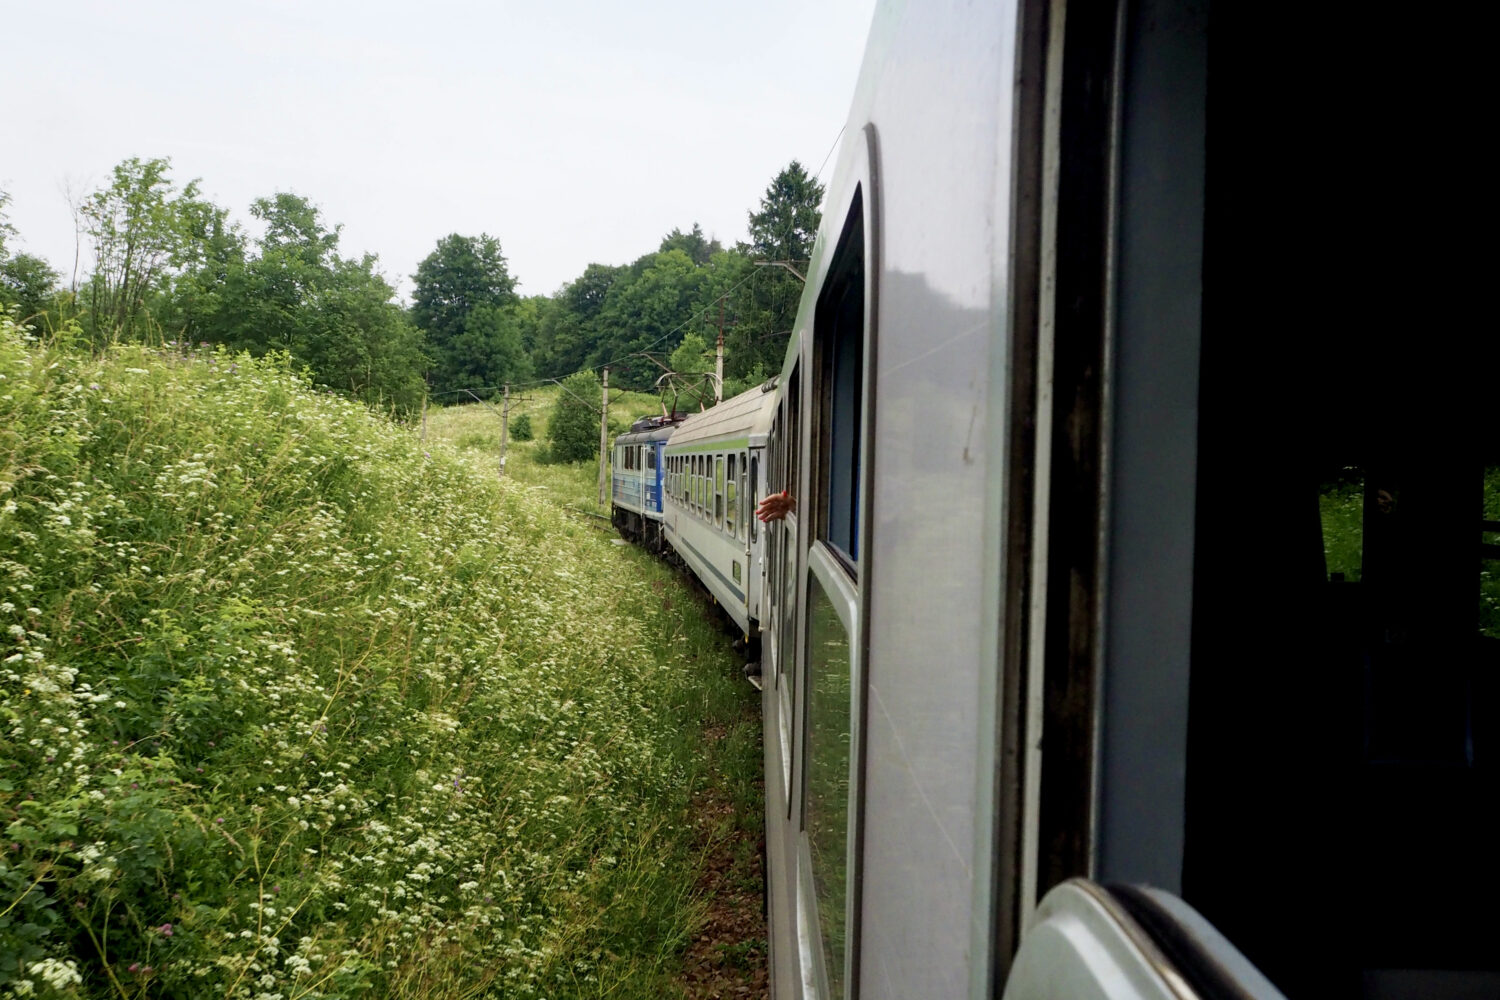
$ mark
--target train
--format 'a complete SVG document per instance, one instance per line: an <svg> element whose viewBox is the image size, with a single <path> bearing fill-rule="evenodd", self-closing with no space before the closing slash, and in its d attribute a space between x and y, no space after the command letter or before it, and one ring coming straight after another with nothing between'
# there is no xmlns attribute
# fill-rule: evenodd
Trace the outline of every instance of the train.
<svg viewBox="0 0 1500 1000"><path fill-rule="evenodd" d="M1500 453L1486 408L1497 363L1493 334L1462 338L1465 272L1451 229L1469 191L1442 144L1464 127L1463 92L1442 90L1459 65L1424 75L1402 60L1450 50L1439 19L1357 17L1335 9L1301 9L1291 21L1262 8L1173 0L959 2L879 3L783 366L775 380L680 423L620 437L625 447L654 447L659 510L620 509L616 522L677 556L757 643L764 730L769 966L777 1000L1196 998L1494 998L1500 994L1500 865L1494 864L1500 780ZM754 500L786 490L796 510L762 526L749 515Z"/></svg>

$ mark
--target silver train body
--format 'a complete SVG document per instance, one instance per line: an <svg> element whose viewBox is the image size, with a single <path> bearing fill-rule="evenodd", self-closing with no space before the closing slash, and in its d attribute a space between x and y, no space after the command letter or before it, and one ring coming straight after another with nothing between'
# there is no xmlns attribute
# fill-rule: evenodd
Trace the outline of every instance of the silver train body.
<svg viewBox="0 0 1500 1000"><path fill-rule="evenodd" d="M1492 348L1414 349L1413 331L1464 328L1456 297L1434 295L1458 274L1442 222L1449 164L1419 141L1465 113L1416 96L1446 75L1418 76L1384 54L1423 51L1426 23L1301 10L1293 22L1249 8L1215 8L1211 49L1208 4L1160 0L1106 4L930 1L879 5L784 367L770 398L763 453L738 499L789 489L797 512L691 566L712 590L715 560L743 555L758 583L763 693L770 959L777 1000L993 998L1500 997L1500 875L1493 861L1500 779L1500 501L1500 437L1479 408L1481 373L1499 371ZM666 531L673 546L719 524L700 482L718 483L717 456ZM708 413L674 433L665 452L690 459L689 425L716 457Z"/></svg>

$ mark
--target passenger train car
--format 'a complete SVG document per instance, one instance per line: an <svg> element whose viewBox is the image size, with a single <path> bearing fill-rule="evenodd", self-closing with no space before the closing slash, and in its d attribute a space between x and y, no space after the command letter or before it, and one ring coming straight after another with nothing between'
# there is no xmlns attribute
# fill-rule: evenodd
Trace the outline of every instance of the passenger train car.
<svg viewBox="0 0 1500 1000"><path fill-rule="evenodd" d="M769 912L773 993L780 1000L991 998L1493 998L1500 995L1500 828L1500 435L1482 389L1499 372L1491 323L1477 332L1470 299L1486 283L1451 229L1478 209L1464 165L1478 162L1460 30L1443 18L1191 2L1186 0L959 2L881 3L835 167L793 337L772 400L760 483L739 486L737 500L787 488L798 510L759 533ZM718 523L718 464L699 460L670 440L694 519Z"/></svg>
<svg viewBox="0 0 1500 1000"><path fill-rule="evenodd" d="M761 607L762 532L753 512L764 470L764 451L776 400L774 379L699 414L688 417L673 433L664 450L668 488L663 520L665 541L750 639L758 633Z"/></svg>

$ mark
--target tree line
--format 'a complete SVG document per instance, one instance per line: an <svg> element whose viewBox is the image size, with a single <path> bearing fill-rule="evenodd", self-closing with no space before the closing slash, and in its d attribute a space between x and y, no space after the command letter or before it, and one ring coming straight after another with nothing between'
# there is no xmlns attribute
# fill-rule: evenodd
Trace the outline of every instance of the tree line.
<svg viewBox="0 0 1500 1000"><path fill-rule="evenodd" d="M819 218L822 186L795 160L777 174L749 215L749 240L726 248L697 225L668 232L656 249L625 265L591 264L553 295L521 296L496 236L445 235L416 269L411 304L402 304L372 255L347 256L339 249L340 232L309 199L285 192L254 200L249 210L261 234L254 237L202 194L197 180L177 185L167 159L129 159L116 165L108 182L73 205L85 275L63 286L59 272L39 257L12 250L17 234L4 218L8 196L0 191L0 306L40 332L72 335L95 347L118 340L217 345L258 355L281 351L305 367L317 384L379 406L407 412L429 397L441 403L496 395L502 385L561 378L610 364L612 385L649 390L665 370L691 375L714 371L714 341L721 327L725 338L725 395L752 385L778 370L803 288L793 271L805 272ZM712 393L708 382L680 383L679 407L697 409Z"/></svg>

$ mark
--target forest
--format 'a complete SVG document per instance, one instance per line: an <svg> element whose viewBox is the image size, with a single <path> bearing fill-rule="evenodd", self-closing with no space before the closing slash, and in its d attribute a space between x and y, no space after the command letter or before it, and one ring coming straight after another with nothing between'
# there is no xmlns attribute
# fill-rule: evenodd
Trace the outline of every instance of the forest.
<svg viewBox="0 0 1500 1000"><path fill-rule="evenodd" d="M284 354L317 385L390 412L409 413L426 399L441 404L499 395L503 386L556 379L610 365L612 386L646 390L667 370L690 376L714 370L714 341L721 327L725 338L725 396L777 372L802 291L801 278L818 224L822 186L795 160L777 174L748 215L748 240L726 248L695 224L665 233L658 246L627 264L592 263L552 295L521 295L498 236L486 233L444 235L412 276L412 302L401 302L374 255L348 256L340 251L340 229L309 198L282 191L250 204L251 228L234 221L229 210L203 197L199 180L178 183L168 160L131 158L115 166L109 181L72 205L79 253L70 279L53 263L14 249L18 235L4 217L8 196L0 190L0 308L37 333L91 344L130 343L224 348L253 355Z"/></svg>

